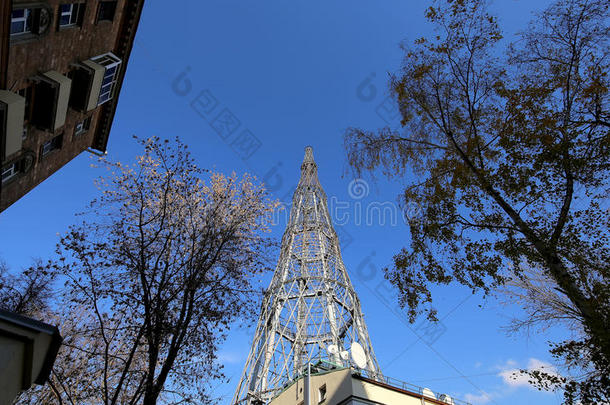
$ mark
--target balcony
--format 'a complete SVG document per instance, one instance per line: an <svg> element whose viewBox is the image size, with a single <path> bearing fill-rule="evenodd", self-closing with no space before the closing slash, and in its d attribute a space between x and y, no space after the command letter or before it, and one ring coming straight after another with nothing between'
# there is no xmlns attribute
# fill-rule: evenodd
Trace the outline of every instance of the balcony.
<svg viewBox="0 0 610 405"><path fill-rule="evenodd" d="M53 132L64 125L67 113L72 80L57 72L52 70L36 77L35 82L36 82L34 99L32 123L38 127Z"/></svg>
<svg viewBox="0 0 610 405"><path fill-rule="evenodd" d="M70 73L73 83L70 99L70 106L76 110L86 112L93 110L97 107L100 92L105 72L105 67L91 60L86 60L76 65L74 70Z"/></svg>
<svg viewBox="0 0 610 405"><path fill-rule="evenodd" d="M113 95L117 74L121 64L121 60L112 53L106 53L81 62L75 65L70 75L73 81L72 91L70 97L70 106L76 110L86 112L90 111L111 99Z"/></svg>
<svg viewBox="0 0 610 405"><path fill-rule="evenodd" d="M0 161L3 161L21 150L22 146L22 140L24 123L25 103L25 99L17 94L6 90L0 90L0 139L4 144L2 150L4 155L0 156Z"/></svg>

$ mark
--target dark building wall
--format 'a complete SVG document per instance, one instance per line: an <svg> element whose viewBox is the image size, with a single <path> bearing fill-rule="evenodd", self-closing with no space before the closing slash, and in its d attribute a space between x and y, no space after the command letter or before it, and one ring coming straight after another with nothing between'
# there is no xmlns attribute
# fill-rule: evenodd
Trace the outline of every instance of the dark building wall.
<svg viewBox="0 0 610 405"><path fill-rule="evenodd" d="M130 51L143 0L118 0L115 14L112 21L96 21L99 0L87 0L81 26L58 28L60 4L72 2L75 0L50 0L41 2L23 1L13 1L13 8L24 6L44 4L52 13L50 25L46 33L34 38L11 38L9 48L6 81L6 89L16 93L20 90L32 85L32 77L53 69L67 76L75 63L109 52L122 53L121 58L128 57L128 52L117 52L117 44L128 42ZM33 162L29 170L5 182L0 190L0 211L5 209L76 156L92 146L100 143L100 136L105 145L109 130L108 115L112 116L116 107L116 100L112 100L87 113L68 108L65 124L54 131L37 128L33 125L28 125L27 135L20 152L11 156L7 156L3 163L3 167L28 155ZM41 145L62 134L62 147L42 156ZM86 133L75 136L75 125L90 116L90 127ZM113 99L117 98L127 61L123 59L120 66L121 72L114 91ZM123 20L126 5L129 11L136 9L137 13L131 12L128 19ZM130 29L126 31L131 34L126 38L119 38L119 34L125 36L127 24Z"/></svg>
<svg viewBox="0 0 610 405"><path fill-rule="evenodd" d="M58 0L49 0L44 2L53 10L53 19L47 33L35 39L28 39L21 41L17 39L12 39L9 54L8 84L10 88L15 81L22 83L17 85L20 89L28 78L46 70L53 69L65 74L70 70L70 64L113 50L116 41L124 0L118 0L116 12L113 21L105 21L95 22L98 0L89 0L85 2L85 13L83 20L82 27L70 27L58 29L59 5L63 3L68 3L72 1ZM30 1L13 1L13 9L21 5L34 4Z"/></svg>

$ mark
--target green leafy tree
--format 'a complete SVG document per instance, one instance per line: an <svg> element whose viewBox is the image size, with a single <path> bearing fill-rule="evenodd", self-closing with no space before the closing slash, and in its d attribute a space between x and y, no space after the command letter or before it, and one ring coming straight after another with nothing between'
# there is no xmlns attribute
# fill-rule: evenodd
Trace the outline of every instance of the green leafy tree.
<svg viewBox="0 0 610 405"><path fill-rule="evenodd" d="M387 270L387 276L400 291L400 304L407 307L411 319L424 312L433 320L436 313L424 307L431 302L430 283L446 284L455 281L486 294L510 279L526 278L523 267L542 273L559 296L558 301L569 303L571 320L577 319L583 337L558 343L551 350L573 372L569 378L536 373L531 379L545 388L562 387L566 389L566 402L598 403L609 398L610 386L610 259L608 198L610 154L610 113L608 109L609 25L608 1L596 0L560 0L538 15L516 42L507 48L507 57L499 57L502 35L495 16L489 14L484 1L469 0L438 1L425 15L436 27L436 37L417 39L413 45L404 45L405 57L401 70L391 77L390 86L401 114L401 128L368 131L350 127L344 136L349 162L356 172L382 170L385 175L417 179L404 190L403 201L422 205L423 217L409 220L411 243L394 257L394 265Z"/></svg>
<svg viewBox="0 0 610 405"><path fill-rule="evenodd" d="M58 314L65 340L48 387L28 393L20 400L24 403L112 404L200 403L211 402L208 389L210 382L222 375L216 356L218 345L224 340L230 323L254 313L255 297L251 283L253 277L270 267L270 240L266 235L268 229L263 219L277 204L269 199L264 188L247 174L241 178L208 172L198 168L185 145L152 138L141 142L145 151L133 166L101 160L113 173L99 181L102 196L93 202L82 223L71 228L58 245L59 260L51 267L66 282Z"/></svg>

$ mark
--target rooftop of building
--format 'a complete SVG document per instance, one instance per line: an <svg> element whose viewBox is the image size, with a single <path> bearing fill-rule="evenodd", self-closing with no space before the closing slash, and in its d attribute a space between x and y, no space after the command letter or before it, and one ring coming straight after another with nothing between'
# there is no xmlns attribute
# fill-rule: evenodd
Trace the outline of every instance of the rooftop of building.
<svg viewBox="0 0 610 405"><path fill-rule="evenodd" d="M445 393L432 391L431 389L419 386L394 378L379 374L374 378L366 377L356 368L336 365L323 360L309 365L310 369L309 371L311 376L319 376L345 370L350 370L352 378L365 382L415 398L424 400L428 403L443 405L451 404L454 405L472 405L465 401L457 399ZM304 372L291 381L287 382L283 389L273 397L276 398L295 384L305 378L307 373L307 367L305 367Z"/></svg>

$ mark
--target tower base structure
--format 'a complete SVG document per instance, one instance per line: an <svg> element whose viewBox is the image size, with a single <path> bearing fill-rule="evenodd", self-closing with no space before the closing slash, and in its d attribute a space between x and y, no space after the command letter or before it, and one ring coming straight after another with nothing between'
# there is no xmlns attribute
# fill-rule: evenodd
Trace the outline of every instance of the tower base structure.
<svg viewBox="0 0 610 405"><path fill-rule="evenodd" d="M446 394L433 392L432 390L385 377L375 379L364 376L358 370L351 368L328 369L313 366L310 374L296 380L270 401L269 405L377 405L381 404L394 405L398 404L405 405L471 405L463 401L455 399Z"/></svg>

